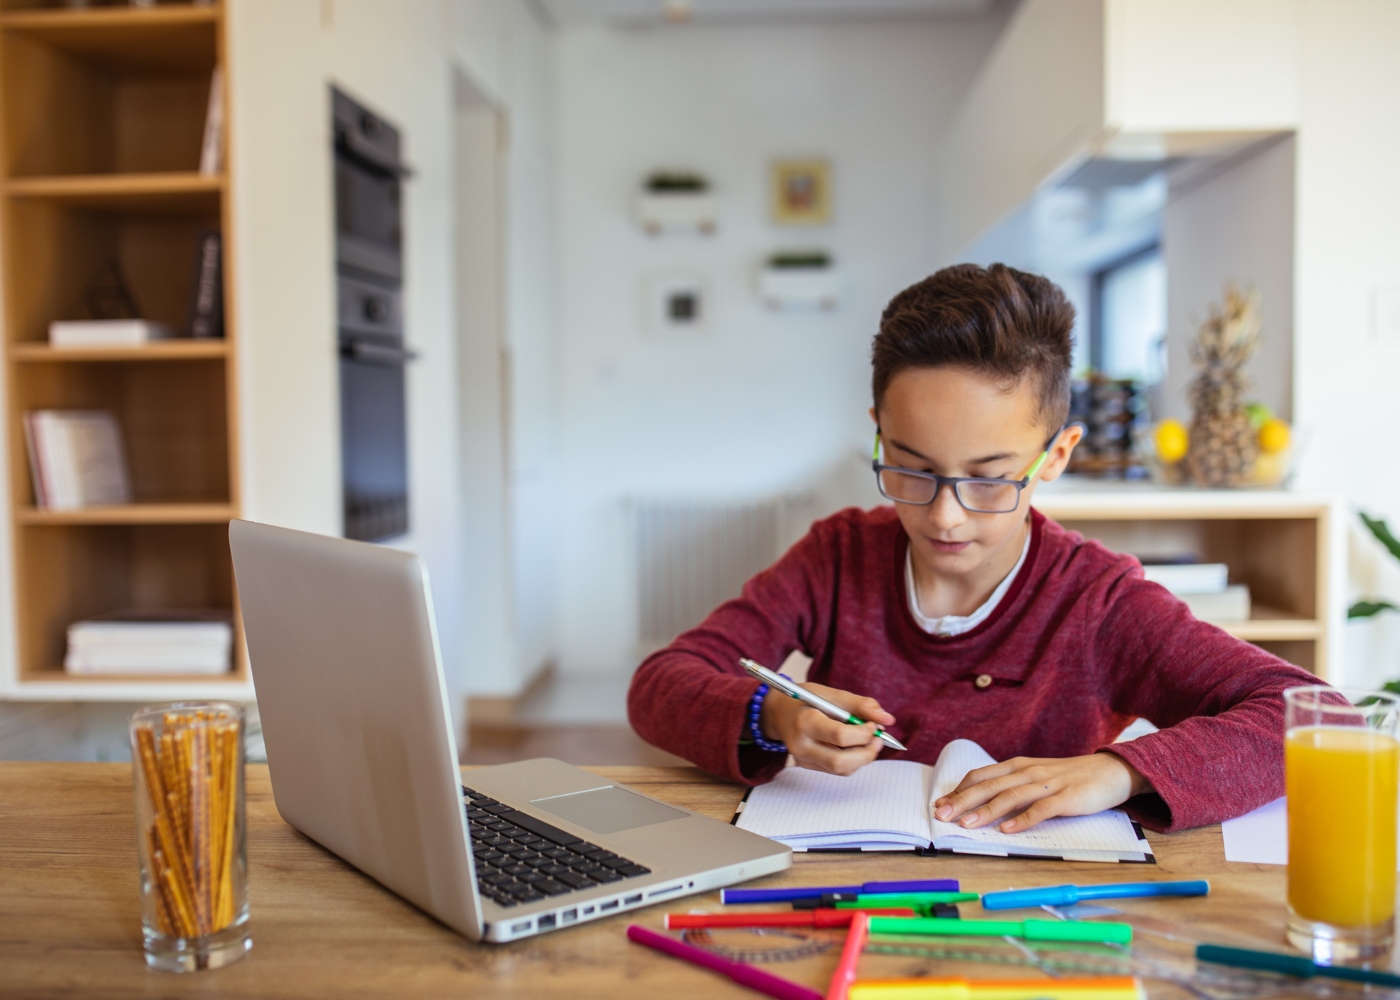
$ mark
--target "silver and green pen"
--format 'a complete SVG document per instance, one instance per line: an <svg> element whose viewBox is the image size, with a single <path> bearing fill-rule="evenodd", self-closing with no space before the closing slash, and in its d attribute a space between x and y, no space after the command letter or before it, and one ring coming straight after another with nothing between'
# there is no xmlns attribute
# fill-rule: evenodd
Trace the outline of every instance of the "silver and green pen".
<svg viewBox="0 0 1400 1000"><path fill-rule="evenodd" d="M741 658L739 662L748 674L777 690L816 709L834 720L853 725L862 725L866 722L831 702L826 700L773 671L750 659ZM891 748L905 752L908 748L883 729L878 727L874 735Z"/></svg>

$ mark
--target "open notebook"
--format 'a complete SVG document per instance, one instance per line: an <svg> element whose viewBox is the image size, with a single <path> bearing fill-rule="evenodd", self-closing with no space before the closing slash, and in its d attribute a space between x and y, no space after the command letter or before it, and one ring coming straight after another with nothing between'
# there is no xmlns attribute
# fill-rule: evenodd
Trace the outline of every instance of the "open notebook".
<svg viewBox="0 0 1400 1000"><path fill-rule="evenodd" d="M891 760L873 762L847 778L794 767L787 768L768 784L751 789L733 818L736 826L787 844L795 851L822 850L900 851L915 850L1108 862L1155 862L1149 845L1138 826L1117 808L1089 816L1050 819L1023 833L1005 834L992 827L969 830L933 818L931 803L957 786L967 772L995 761L975 742L959 739L947 744L933 767L913 761Z"/></svg>

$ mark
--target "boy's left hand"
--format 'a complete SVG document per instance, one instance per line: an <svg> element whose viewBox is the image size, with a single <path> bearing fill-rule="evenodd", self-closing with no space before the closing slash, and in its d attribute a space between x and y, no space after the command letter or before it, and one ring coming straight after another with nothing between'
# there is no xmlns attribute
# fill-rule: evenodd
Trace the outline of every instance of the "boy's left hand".
<svg viewBox="0 0 1400 1000"><path fill-rule="evenodd" d="M965 828L983 827L1006 816L997 828L1004 833L1020 833L1044 820L1059 816L1089 815L1119 805L1132 796L1152 791L1150 783L1123 759L1109 752L1066 758L1016 758L969 771L956 789L935 801L935 818L947 822L957 821Z"/></svg>

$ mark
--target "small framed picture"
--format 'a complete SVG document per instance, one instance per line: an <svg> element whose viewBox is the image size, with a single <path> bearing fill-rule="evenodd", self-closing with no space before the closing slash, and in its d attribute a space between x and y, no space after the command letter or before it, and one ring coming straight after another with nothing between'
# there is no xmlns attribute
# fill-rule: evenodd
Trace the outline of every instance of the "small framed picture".
<svg viewBox="0 0 1400 1000"><path fill-rule="evenodd" d="M707 325L710 305L707 279L703 274L691 271L676 271L651 275L646 282L646 326L649 333L663 337L692 335L703 333Z"/></svg>
<svg viewBox="0 0 1400 1000"><path fill-rule="evenodd" d="M782 225L824 225L830 222L832 197L829 161L822 159L777 160L771 166L771 208L773 222Z"/></svg>

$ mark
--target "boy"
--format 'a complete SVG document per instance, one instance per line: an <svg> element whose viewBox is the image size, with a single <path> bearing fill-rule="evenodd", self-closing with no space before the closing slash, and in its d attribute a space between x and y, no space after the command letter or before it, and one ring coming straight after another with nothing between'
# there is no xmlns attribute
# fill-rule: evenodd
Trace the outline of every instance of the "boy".
<svg viewBox="0 0 1400 1000"><path fill-rule="evenodd" d="M877 480L891 506L845 510L818 523L773 566L748 582L742 594L640 665L629 691L629 720L643 738L720 776L754 785L772 779L790 751L798 765L847 776L888 750L872 735L877 722L908 746L907 758L933 763L947 741L973 739L1001 763L972 771L955 792L934 803L939 819L1018 833L1049 817L1090 814L1120 804L1151 829L1176 830L1231 818L1282 795L1282 690L1316 678L1193 617L1182 602L1144 578L1138 562L1066 530L1030 508L1037 482L1059 478L1082 431L1067 426L1073 309L1050 281L1000 265L944 269L897 295L884 312L872 351ZM838 723L784 695L767 695L737 664L745 656L776 668L795 649L813 657L809 688L869 721L860 727ZM1138 715L1162 730L1122 745L1111 742Z"/></svg>

